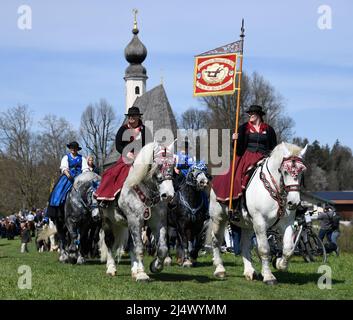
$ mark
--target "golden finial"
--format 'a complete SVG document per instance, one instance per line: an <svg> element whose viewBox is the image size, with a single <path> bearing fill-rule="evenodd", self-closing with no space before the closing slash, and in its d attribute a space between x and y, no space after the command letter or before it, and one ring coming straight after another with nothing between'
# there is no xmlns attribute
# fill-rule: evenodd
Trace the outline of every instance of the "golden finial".
<svg viewBox="0 0 353 320"><path fill-rule="evenodd" d="M137 15L138 11L135 7L132 11L134 15L134 28L132 29L137 30L138 30L137 27Z"/></svg>

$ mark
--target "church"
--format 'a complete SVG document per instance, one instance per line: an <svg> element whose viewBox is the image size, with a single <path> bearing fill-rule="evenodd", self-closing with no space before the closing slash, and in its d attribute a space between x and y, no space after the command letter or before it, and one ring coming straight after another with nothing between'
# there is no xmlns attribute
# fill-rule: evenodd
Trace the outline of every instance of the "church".
<svg viewBox="0 0 353 320"><path fill-rule="evenodd" d="M125 107L126 114L130 107L134 106L138 107L143 115L143 122L151 121L153 124L153 135L160 129L170 129L176 138L178 126L174 114L167 97L163 84L157 86L146 92L146 83L148 78L146 69L142 64L147 56L147 49L138 37L139 30L137 26L136 16L135 15L134 26L132 31L133 35L132 39L125 49L125 58L129 64L125 71L126 102ZM117 161L119 155L113 143L112 149L104 164L104 168L107 168Z"/></svg>

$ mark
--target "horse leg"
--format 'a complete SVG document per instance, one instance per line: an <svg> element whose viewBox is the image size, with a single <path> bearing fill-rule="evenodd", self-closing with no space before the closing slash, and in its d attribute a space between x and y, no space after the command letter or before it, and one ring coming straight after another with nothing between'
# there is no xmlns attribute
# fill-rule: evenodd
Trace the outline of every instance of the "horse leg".
<svg viewBox="0 0 353 320"><path fill-rule="evenodd" d="M190 251L191 253L193 249L193 243L191 235L191 230L186 230L186 240L184 250L184 256L183 267L187 267L188 268L193 266L192 260L190 255Z"/></svg>
<svg viewBox="0 0 353 320"><path fill-rule="evenodd" d="M107 275L114 276L116 275L116 268L115 261L114 257L112 253L114 245L115 240L113 232L107 225L103 226L104 234L104 241L101 242L101 257L102 261L105 257L106 259L106 269L107 267L106 273Z"/></svg>
<svg viewBox="0 0 353 320"><path fill-rule="evenodd" d="M283 252L282 257L276 259L275 268L279 270L283 271L287 270L290 257L292 256L294 251L293 230L292 226L290 223L285 229L283 237Z"/></svg>
<svg viewBox="0 0 353 320"><path fill-rule="evenodd" d="M226 273L221 256L221 247L224 237L224 232L228 218L225 212L225 206L222 207L220 203L216 199L216 195L211 191L210 202L210 210L209 208L210 216L210 220L207 232L209 237L210 237L213 254L213 263L216 268L214 276L221 279L225 277Z"/></svg>
<svg viewBox="0 0 353 320"><path fill-rule="evenodd" d="M251 255L252 241L253 230L251 229L242 229L241 234L241 253L243 261L244 267L244 272L243 274L247 280L253 280L257 279L258 276L252 264Z"/></svg>
<svg viewBox="0 0 353 320"><path fill-rule="evenodd" d="M135 254L136 261L135 266L136 264L136 274L135 272L136 277L132 277L138 282L143 281L147 281L151 278L145 273L143 262L143 245L141 235L142 226L141 228L142 222L136 217L132 217L128 216L128 224L134 247L133 250L134 256Z"/></svg>
<svg viewBox="0 0 353 320"><path fill-rule="evenodd" d="M163 270L164 262L168 254L167 233L167 223L166 219L161 218L160 222L159 223L159 232L155 233L156 234L157 248L157 257L151 262L150 267L150 271L153 273L158 273L162 271Z"/></svg>
<svg viewBox="0 0 353 320"><path fill-rule="evenodd" d="M258 247L258 251L261 259L262 265L262 271L261 271L263 278L263 282L269 285L272 285L277 284L277 280L273 274L272 273L270 267L270 248L267 237L267 231L265 227L265 222L263 222L258 224L254 224L254 228L256 236Z"/></svg>

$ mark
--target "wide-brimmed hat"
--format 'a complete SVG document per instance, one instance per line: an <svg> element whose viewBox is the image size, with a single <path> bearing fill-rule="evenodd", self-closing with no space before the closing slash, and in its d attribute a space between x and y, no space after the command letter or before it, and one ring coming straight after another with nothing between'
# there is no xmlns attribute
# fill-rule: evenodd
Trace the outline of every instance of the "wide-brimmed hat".
<svg viewBox="0 0 353 320"><path fill-rule="evenodd" d="M245 112L248 113L253 113L251 112L259 114L261 116L262 116L266 114L263 110L262 106L258 105L251 105L247 111Z"/></svg>
<svg viewBox="0 0 353 320"><path fill-rule="evenodd" d="M79 145L78 142L74 141L72 143L71 141L68 145L67 143L67 148L72 149L77 149L78 151L82 149Z"/></svg>
<svg viewBox="0 0 353 320"><path fill-rule="evenodd" d="M128 109L128 113L124 115L129 116L141 116L144 114L140 113L140 112L139 108L134 106L133 106Z"/></svg>

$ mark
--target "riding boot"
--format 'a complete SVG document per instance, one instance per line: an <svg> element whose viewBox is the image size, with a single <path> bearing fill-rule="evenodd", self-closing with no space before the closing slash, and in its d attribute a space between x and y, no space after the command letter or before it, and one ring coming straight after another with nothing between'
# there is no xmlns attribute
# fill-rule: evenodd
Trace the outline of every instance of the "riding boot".
<svg viewBox="0 0 353 320"><path fill-rule="evenodd" d="M240 221L241 213L241 208L240 203L241 203L240 199L236 200L233 200L233 203L234 207L232 211L229 211L229 219L230 223L235 223Z"/></svg>

